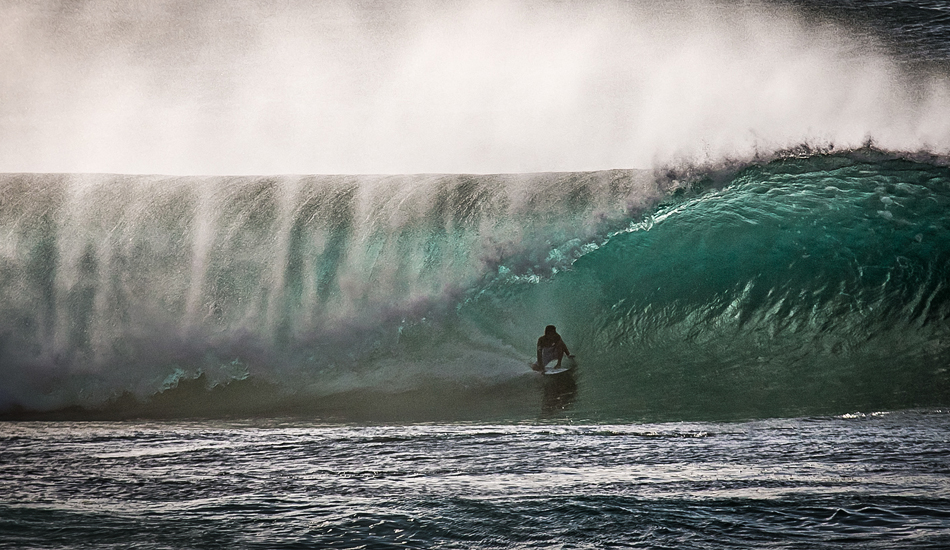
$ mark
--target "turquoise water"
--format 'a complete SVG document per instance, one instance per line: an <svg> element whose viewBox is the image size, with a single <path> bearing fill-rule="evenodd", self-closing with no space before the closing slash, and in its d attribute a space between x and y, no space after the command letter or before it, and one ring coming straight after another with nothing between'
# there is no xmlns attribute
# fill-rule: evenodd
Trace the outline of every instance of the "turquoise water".
<svg viewBox="0 0 950 550"><path fill-rule="evenodd" d="M782 161L741 170L724 185L683 193L576 261L569 272L559 273L545 284L524 286L502 306L488 309L491 320L532 318L531 301L552 300L583 361L584 411L592 415L659 415L669 418L701 418L718 415L766 416L900 408L945 403L948 395L948 320L950 316L950 228L945 213L950 205L950 182L946 168L900 160L857 161L842 157L817 157Z"/></svg>
<svg viewBox="0 0 950 550"><path fill-rule="evenodd" d="M697 420L791 416L942 406L950 400L950 289L950 225L945 214L950 200L950 171L938 160L914 160L872 151L792 157L685 177L632 171L504 176L209 178L6 175L3 226L11 245L3 267L3 401L9 410L57 410L78 406L109 418L145 415L299 414L336 419L408 420L518 420L537 416L541 384L526 367L545 324L556 324L579 361L563 414L578 421Z"/></svg>

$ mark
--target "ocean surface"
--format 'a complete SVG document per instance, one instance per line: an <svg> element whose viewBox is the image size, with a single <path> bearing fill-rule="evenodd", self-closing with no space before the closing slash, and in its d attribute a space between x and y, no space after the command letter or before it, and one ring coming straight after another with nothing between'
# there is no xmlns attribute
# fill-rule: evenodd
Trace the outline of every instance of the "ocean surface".
<svg viewBox="0 0 950 550"><path fill-rule="evenodd" d="M702 4L711 18L666 14L679 32L693 24L703 41L713 34L757 63L779 64L777 89L742 80L725 93L749 96L750 138L712 140L678 162L668 155L648 168L606 165L601 170L490 174L193 176L25 172L0 175L0 548L950 548L950 134L950 11L942 2L801 0L743 4L741 21L812 38L801 58L759 56L755 40L746 47L721 20L729 3ZM546 378L530 370L536 339L553 323L575 356L571 373ZM733 131L747 120L725 120L706 92L725 89L719 80L696 85L697 102L681 109ZM828 93L799 127L771 119L815 89ZM642 116L673 153L680 120ZM683 67L653 67L644 82L662 82ZM856 66L855 87L841 91L843 68ZM714 71L732 75L731 51Z"/></svg>
<svg viewBox="0 0 950 550"><path fill-rule="evenodd" d="M950 412L932 410L738 422L691 422L576 425L535 422L512 424L325 425L303 421L33 422L6 424L0 437L0 548L537 548L939 548L950 546Z"/></svg>

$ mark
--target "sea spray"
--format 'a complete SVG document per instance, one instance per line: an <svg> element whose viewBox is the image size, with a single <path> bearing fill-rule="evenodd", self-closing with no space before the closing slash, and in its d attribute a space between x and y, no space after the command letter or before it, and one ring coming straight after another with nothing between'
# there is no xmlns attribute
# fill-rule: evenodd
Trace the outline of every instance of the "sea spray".
<svg viewBox="0 0 950 550"><path fill-rule="evenodd" d="M175 0L121 4L92 0L77 6L48 1L4 3L0 8L6 52L0 84L6 91L0 110L0 171L184 175L475 173L582 171L749 159L804 143L846 151L871 140L886 150L950 152L950 86L944 69L908 64L892 52L926 34L930 59L946 57L941 8L926 6L894 39L861 26L857 17L816 17L800 6L812 2L644 1L410 1L394 3L211 0L194 6ZM879 1L877 9L892 16L912 10Z"/></svg>
<svg viewBox="0 0 950 550"><path fill-rule="evenodd" d="M113 176L5 175L2 220L5 235L2 349L5 402L45 408L74 403L93 404L125 390L144 397L160 388L172 372L204 373L214 384L250 374L288 388L305 386L314 393L329 393L367 386L405 385L421 375L456 378L458 363L472 364L472 356L415 359L400 352L408 328L439 323L484 281L502 273L542 278L568 266L591 243L651 206L664 192L650 173L611 171L594 173L509 176L459 176L196 178ZM508 343L493 342L485 352L507 362L508 374L521 357ZM483 364L468 375L481 377L489 367Z"/></svg>

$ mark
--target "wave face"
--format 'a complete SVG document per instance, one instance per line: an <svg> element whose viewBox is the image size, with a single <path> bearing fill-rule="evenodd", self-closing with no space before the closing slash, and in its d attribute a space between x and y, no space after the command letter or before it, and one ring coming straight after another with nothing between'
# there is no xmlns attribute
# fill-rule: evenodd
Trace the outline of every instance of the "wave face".
<svg viewBox="0 0 950 550"><path fill-rule="evenodd" d="M127 391L142 398L200 374L213 385L251 376L283 389L321 395L362 388L411 390L422 378L453 381L503 377L524 371L521 340L479 342L476 334L457 343L432 341L466 298L500 272L542 280L580 256L589 244L659 198L663 191L648 174L629 171L529 176L303 177L267 178L168 178L117 176L9 175L2 179L3 284L0 288L0 353L3 401L36 408L95 403Z"/></svg>
<svg viewBox="0 0 950 550"><path fill-rule="evenodd" d="M940 162L903 160L869 152L859 155L810 155L687 178L632 171L496 176L162 178L119 176L7 175L0 182L0 232L5 235L0 263L0 382L3 409L107 408L128 400L131 414L278 414L302 412L348 418L442 417L509 418L535 416L542 389L526 365L544 325L555 323L578 358L576 384L561 407L579 419L751 417L950 405L950 276L950 173Z"/></svg>
<svg viewBox="0 0 950 550"><path fill-rule="evenodd" d="M950 181L946 168L900 160L858 160L836 156L788 160L745 168L722 188L706 188L694 195L671 200L646 220L613 237L602 247L577 260L573 269L528 292L532 296L553 296L585 360L582 372L583 405L593 414L622 417L671 411L673 416L817 414L852 409L887 409L947 403L950 387L947 366L950 361L950 224L945 216L950 202Z"/></svg>

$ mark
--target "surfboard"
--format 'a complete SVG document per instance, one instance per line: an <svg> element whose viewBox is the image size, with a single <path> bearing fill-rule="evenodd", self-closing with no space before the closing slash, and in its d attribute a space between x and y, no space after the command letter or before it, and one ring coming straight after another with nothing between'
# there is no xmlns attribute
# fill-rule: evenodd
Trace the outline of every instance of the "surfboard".
<svg viewBox="0 0 950 550"><path fill-rule="evenodd" d="M546 365L543 375L554 375L564 373L569 371L571 367L563 365L566 363L562 361L562 366L559 368L555 368L556 364L556 361L553 361L547 365Z"/></svg>
<svg viewBox="0 0 950 550"><path fill-rule="evenodd" d="M556 368L557 363L556 359L552 360L546 364L542 370L537 368L537 363L531 363L530 365L532 369L542 373L544 375L551 375L560 374L571 370L571 366L569 366L569 359L565 357L560 368Z"/></svg>

